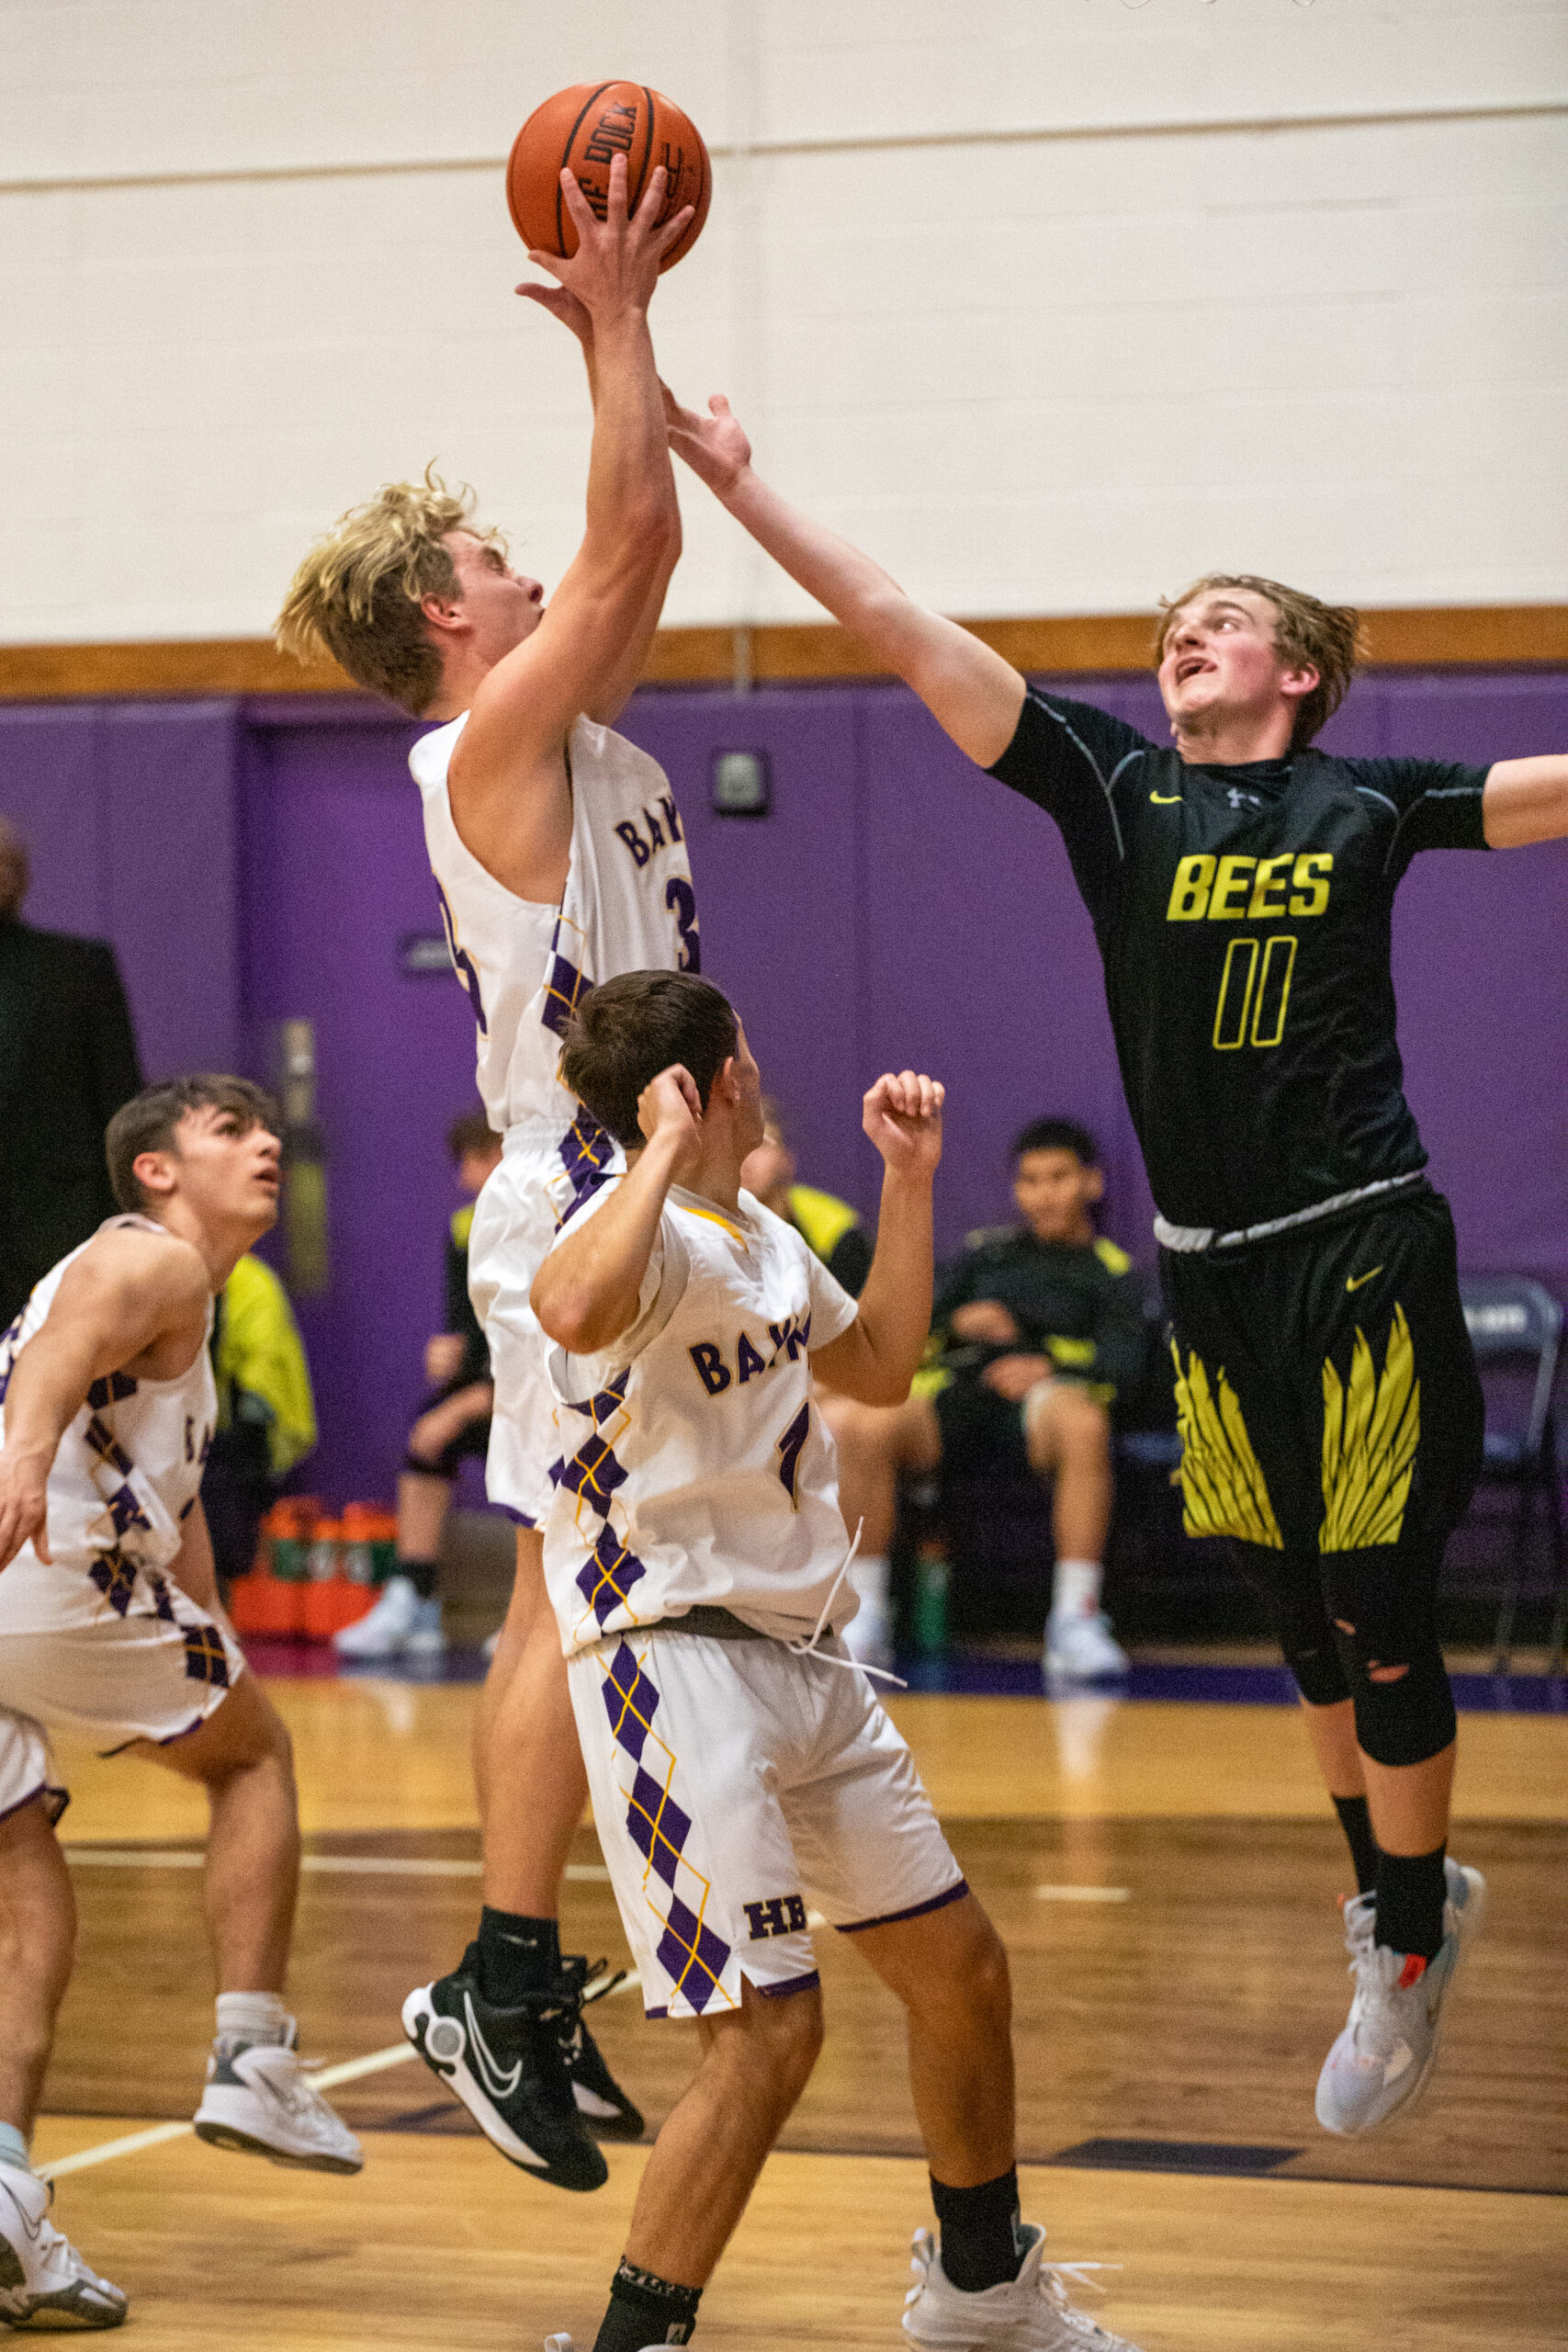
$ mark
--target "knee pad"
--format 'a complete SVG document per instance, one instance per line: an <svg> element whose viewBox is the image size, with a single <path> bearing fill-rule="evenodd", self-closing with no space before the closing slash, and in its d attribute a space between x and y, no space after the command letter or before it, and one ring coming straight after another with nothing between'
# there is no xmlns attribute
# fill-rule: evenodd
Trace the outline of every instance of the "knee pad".
<svg viewBox="0 0 1568 2352"><path fill-rule="evenodd" d="M1375 1577L1367 1555L1345 1554L1324 1559L1325 1600L1340 1660L1354 1702L1358 1745L1375 1762L1394 1768L1423 1763L1442 1751L1456 1736L1456 1716L1450 1686L1432 1621L1437 1562L1417 1559L1380 1563Z"/></svg>
<svg viewBox="0 0 1568 2352"><path fill-rule="evenodd" d="M1325 1609L1318 1555L1300 1555L1233 1543L1232 1555L1243 1573L1268 1596L1274 1608L1284 1658L1308 1704L1321 1706L1341 1703L1351 1695L1335 1634Z"/></svg>

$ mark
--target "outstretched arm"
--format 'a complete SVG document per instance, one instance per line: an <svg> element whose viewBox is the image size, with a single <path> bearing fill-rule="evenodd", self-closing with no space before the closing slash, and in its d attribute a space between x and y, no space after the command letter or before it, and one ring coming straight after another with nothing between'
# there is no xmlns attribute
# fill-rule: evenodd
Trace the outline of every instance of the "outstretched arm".
<svg viewBox="0 0 1568 2352"><path fill-rule="evenodd" d="M47 1482L62 1436L82 1406L93 1382L125 1367L161 1340L186 1336L198 1347L205 1332L209 1278L197 1250L185 1242L132 1231L106 1233L67 1269L42 1327L17 1356L4 1398L5 1443L0 1449L0 1569L32 1538L40 1559L48 1560L46 1517Z"/></svg>
<svg viewBox="0 0 1568 2352"><path fill-rule="evenodd" d="M753 472L749 441L723 395L712 396L706 416L682 407L666 387L664 395L671 445L781 567L867 646L878 661L915 690L959 748L984 767L998 760L1012 740L1024 697L1024 680L1010 663L957 624L919 606L874 561L838 536L798 513Z"/></svg>
<svg viewBox="0 0 1568 2352"><path fill-rule="evenodd" d="M651 642L658 628L668 586L682 551L681 527L678 509L666 550L640 613L628 631L622 649L584 705L585 715L598 724L613 726L639 681ZM598 392L592 318L586 306L563 286L536 285L522 288L572 332L581 345L592 406L597 415Z"/></svg>
<svg viewBox="0 0 1568 2352"><path fill-rule="evenodd" d="M668 1190L700 1158L701 1098L689 1072L678 1065L660 1073L638 1099L639 1120L649 1139L611 1200L548 1253L533 1284L530 1303L546 1333L572 1354L592 1355L623 1335L637 1318L641 1286L649 1262Z"/></svg>
<svg viewBox="0 0 1568 2352"><path fill-rule="evenodd" d="M885 1170L875 1251L860 1299L857 1319L832 1342L811 1351L812 1366L827 1385L863 1404L894 1405L904 1402L924 1350L931 1316L933 1260L932 1183L941 1155L943 1087L928 1077L908 1071L880 1078L863 1099L863 1127L884 1159Z"/></svg>
<svg viewBox="0 0 1568 2352"><path fill-rule="evenodd" d="M536 629L491 667L474 694L468 727L453 754L448 785L460 834L489 870L507 881L561 850L562 822L570 831L561 756L565 738L579 714L599 705L621 664L678 537L679 517L647 315L662 255L690 216L686 209L659 226L665 175L656 167L637 214L627 220L624 158L613 162L606 219L598 222L574 179L563 173L563 194L580 234L578 253L570 259L530 253L590 314L593 330L595 406L583 541Z"/></svg>
<svg viewBox="0 0 1568 2352"><path fill-rule="evenodd" d="M1517 846L1568 837L1568 755L1549 755L1495 763L1488 772L1483 794L1483 823L1487 844L1495 849Z"/></svg>

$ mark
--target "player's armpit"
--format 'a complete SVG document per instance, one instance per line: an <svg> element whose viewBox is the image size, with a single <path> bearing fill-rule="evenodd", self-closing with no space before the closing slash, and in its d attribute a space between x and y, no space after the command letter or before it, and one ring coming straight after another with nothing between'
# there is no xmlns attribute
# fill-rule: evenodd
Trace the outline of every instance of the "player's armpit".
<svg viewBox="0 0 1568 2352"><path fill-rule="evenodd" d="M1483 796L1483 826L1489 847L1505 848L1568 837L1568 758L1567 754L1517 759L1495 763L1488 771Z"/></svg>

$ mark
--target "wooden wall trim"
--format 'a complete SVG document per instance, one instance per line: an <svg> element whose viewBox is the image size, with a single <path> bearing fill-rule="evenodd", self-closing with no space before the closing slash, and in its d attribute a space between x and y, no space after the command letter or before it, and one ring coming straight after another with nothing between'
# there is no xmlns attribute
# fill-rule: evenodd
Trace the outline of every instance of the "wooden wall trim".
<svg viewBox="0 0 1568 2352"><path fill-rule="evenodd" d="M333 662L303 666L283 657L265 639L0 646L0 701L353 692L352 684ZM646 683L668 684L866 679L880 673L852 635L832 624L784 624L740 629L716 627L664 629L658 634L644 675ZM1371 661L1382 666L1434 667L1568 663L1568 605L1368 610L1363 615ZM1147 669L1155 622L1152 614L982 619L964 624L1023 672L1134 672Z"/></svg>

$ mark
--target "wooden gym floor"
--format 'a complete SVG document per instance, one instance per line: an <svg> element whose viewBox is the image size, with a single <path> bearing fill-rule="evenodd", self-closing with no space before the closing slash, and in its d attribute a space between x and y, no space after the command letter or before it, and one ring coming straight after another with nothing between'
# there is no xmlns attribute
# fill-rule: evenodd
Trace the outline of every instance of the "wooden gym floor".
<svg viewBox="0 0 1568 2352"><path fill-rule="evenodd" d="M1452 2001L1440 2070L1419 2113L1362 2143L1329 2139L1312 2119L1313 2082L1348 1999L1335 1902L1348 1868L1289 1707L908 1696L894 1702L969 1879L994 1915L1013 1955L1025 2212L1047 2222L1055 2256L1121 2265L1091 2308L1149 2352L1458 2351L1493 2341L1524 2352L1565 2342L1563 2028L1568 2010L1568 1715L1464 1715L1454 1852L1488 1874L1491 1918ZM397 2016L404 1991L455 1961L476 1917L478 1846L466 1756L472 1687L316 1680L273 1683L296 1739L309 1847L292 1990L308 2051L342 2073L333 2097L367 2144L366 2173L352 2182L294 2173L202 2148L188 2132L211 2018L199 1903L200 1800L157 1768L61 1750L75 1798L65 1820L83 1931L34 2156L58 2175L57 2220L132 2300L131 2327L145 2351L344 2352L357 2346L529 2352L554 2328L591 2346L644 2152L612 2148L609 2188L587 2199L544 2190L502 2163L400 2044ZM818 1938L830 2025L826 2052L705 2304L697 2343L714 2352L897 2346L909 2232L930 2214L903 2073L900 2014L841 1940ZM657 2124L694 2063L691 2028L645 2022L634 1990L593 2010L601 2046ZM592 1829L579 1837L565 1925L573 1948L626 1957Z"/></svg>

